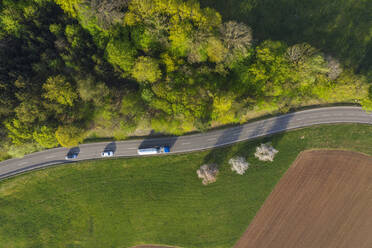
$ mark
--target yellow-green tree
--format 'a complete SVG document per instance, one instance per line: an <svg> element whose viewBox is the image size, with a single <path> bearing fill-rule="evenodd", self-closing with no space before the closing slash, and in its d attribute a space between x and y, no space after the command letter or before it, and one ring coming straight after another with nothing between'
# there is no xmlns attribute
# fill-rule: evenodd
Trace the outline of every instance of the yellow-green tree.
<svg viewBox="0 0 372 248"><path fill-rule="evenodd" d="M212 37L208 39L207 52L209 59L212 62L218 63L222 62L225 58L227 54L228 50L227 49L223 44L221 40L215 37Z"/></svg>
<svg viewBox="0 0 372 248"><path fill-rule="evenodd" d="M224 124L231 123L235 121L235 113L233 109L232 110L233 103L233 99L231 95L230 96L226 95L227 96L215 96L213 100L213 110L211 115L212 119L220 123L220 124Z"/></svg>
<svg viewBox="0 0 372 248"><path fill-rule="evenodd" d="M160 79L162 74L158 63L155 59L148 57L140 56L137 60L132 71L132 76L137 80L140 82L148 82L153 83Z"/></svg>
<svg viewBox="0 0 372 248"><path fill-rule="evenodd" d="M58 142L55 135L55 129L50 127L45 126L41 126L41 127L33 132L33 139L42 146L46 148L50 148L55 147L58 145Z"/></svg>
<svg viewBox="0 0 372 248"><path fill-rule="evenodd" d="M42 95L47 99L48 99L52 101L55 101L63 105L73 106L73 102L77 99L78 96L76 92L72 87L70 83L66 81L65 77L61 76L63 75L57 75L59 76L49 77L46 82L46 83L43 84L43 88L46 92Z"/></svg>
<svg viewBox="0 0 372 248"><path fill-rule="evenodd" d="M72 147L76 146L84 140L85 136L85 132L79 128L75 126L71 125L67 125L63 126L59 126L55 133L56 138L59 144L64 147Z"/></svg>
<svg viewBox="0 0 372 248"><path fill-rule="evenodd" d="M124 72L129 72L132 68L134 64L137 52L133 45L130 41L128 35L127 31L122 31L119 35L112 38L109 42L106 48L107 59L111 64L119 66Z"/></svg>
<svg viewBox="0 0 372 248"><path fill-rule="evenodd" d="M80 0L55 0L55 1L65 12L69 14L73 17L75 17L77 16L77 12L79 5L82 1Z"/></svg>
<svg viewBox="0 0 372 248"><path fill-rule="evenodd" d="M8 131L8 135L11 139L14 144L19 145L23 144L32 140L32 130L26 125L19 120L17 119L13 119L13 120L5 122L5 127L6 127Z"/></svg>

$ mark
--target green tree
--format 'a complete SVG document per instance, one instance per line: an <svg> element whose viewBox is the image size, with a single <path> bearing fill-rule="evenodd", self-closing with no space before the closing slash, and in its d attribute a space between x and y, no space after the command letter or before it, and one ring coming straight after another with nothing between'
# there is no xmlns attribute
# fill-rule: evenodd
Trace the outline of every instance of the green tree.
<svg viewBox="0 0 372 248"><path fill-rule="evenodd" d="M0 26L4 29L6 33L19 37L22 31L22 27L21 23L22 19L19 12L16 10L16 6L12 6L12 7L5 8L0 15Z"/></svg>
<svg viewBox="0 0 372 248"><path fill-rule="evenodd" d="M111 64L119 66L124 72L130 72L134 64L137 52L132 43L130 42L127 31L122 31L119 35L112 38L109 42L106 48L107 59Z"/></svg>
<svg viewBox="0 0 372 248"><path fill-rule="evenodd" d="M92 75L85 75L87 76L77 81L77 85L80 98L84 101L86 102L93 101L96 105L101 106L106 100L109 95L110 90L107 85L103 82L99 81L97 82L95 77Z"/></svg>
<svg viewBox="0 0 372 248"><path fill-rule="evenodd" d="M134 67L132 71L132 75L137 81L142 82L148 82L153 83L160 79L162 75L158 62L154 59L149 57L147 57L142 56L137 59Z"/></svg>
<svg viewBox="0 0 372 248"><path fill-rule="evenodd" d="M55 136L59 144L64 147L72 147L76 146L84 140L85 136L85 132L81 129L75 126L71 125L67 125L63 126L59 126L55 133Z"/></svg>
<svg viewBox="0 0 372 248"><path fill-rule="evenodd" d="M67 82L65 77L61 75L60 75L53 77L49 77L46 82L46 83L43 84L43 89L46 91L43 96L48 99L54 101L55 101L63 105L73 106L73 102L77 99L78 96L75 90L74 90L69 82Z"/></svg>
<svg viewBox="0 0 372 248"><path fill-rule="evenodd" d="M140 117L144 114L145 110L145 104L143 100L141 99L141 95L135 92L130 92L124 96L121 103L121 107L120 112L125 115L127 116L136 117Z"/></svg>
<svg viewBox="0 0 372 248"><path fill-rule="evenodd" d="M171 52L175 55L178 56L182 57L183 56L187 56L191 48L192 42L193 42L192 35L193 31L194 33L194 29L191 23L187 22L172 26L169 33L170 47Z"/></svg>
<svg viewBox="0 0 372 248"><path fill-rule="evenodd" d="M80 25L75 24L73 25L66 25L65 32L65 36L70 44L71 44L71 47L77 49L82 48L84 45L84 40L82 36L82 29L80 26Z"/></svg>
<svg viewBox="0 0 372 248"><path fill-rule="evenodd" d="M142 26L137 26L132 29L131 33L131 37L137 49L143 50L143 51L147 53L151 51L151 50L155 50L157 47L156 37L154 35L150 30L141 25Z"/></svg>
<svg viewBox="0 0 372 248"><path fill-rule="evenodd" d="M47 118L47 114L41 108L39 104L36 100L27 100L22 102L15 108L15 112L17 116L17 117L21 122L28 123L32 123L36 120L38 119L42 121L43 121Z"/></svg>
<svg viewBox="0 0 372 248"><path fill-rule="evenodd" d="M45 148L49 148L56 147L58 144L55 133L56 130L53 128L45 126L41 126L41 127L33 132L33 139L38 143Z"/></svg>

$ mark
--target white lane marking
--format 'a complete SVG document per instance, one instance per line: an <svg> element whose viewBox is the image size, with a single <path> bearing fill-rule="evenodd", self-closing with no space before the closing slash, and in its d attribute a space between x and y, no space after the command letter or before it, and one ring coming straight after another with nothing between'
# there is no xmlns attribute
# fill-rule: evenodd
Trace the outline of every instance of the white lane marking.
<svg viewBox="0 0 372 248"><path fill-rule="evenodd" d="M45 157L46 159L55 157L55 155L53 155Z"/></svg>
<svg viewBox="0 0 372 248"><path fill-rule="evenodd" d="M132 148L134 147L130 148L126 148L131 150L135 149L138 149L136 148Z"/></svg>
<svg viewBox="0 0 372 248"><path fill-rule="evenodd" d="M182 145L192 144L190 142L183 142Z"/></svg>
<svg viewBox="0 0 372 248"><path fill-rule="evenodd" d="M207 139L207 141L217 140L215 139L217 138L211 138Z"/></svg>
<svg viewBox="0 0 372 248"><path fill-rule="evenodd" d="M23 165L27 163L27 161L25 161L21 163L18 165Z"/></svg>

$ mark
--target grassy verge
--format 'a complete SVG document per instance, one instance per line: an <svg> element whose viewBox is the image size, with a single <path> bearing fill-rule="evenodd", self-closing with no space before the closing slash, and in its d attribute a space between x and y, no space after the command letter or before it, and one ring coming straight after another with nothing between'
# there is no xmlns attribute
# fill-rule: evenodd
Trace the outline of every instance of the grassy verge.
<svg viewBox="0 0 372 248"><path fill-rule="evenodd" d="M243 232L275 185L296 157L300 151L313 148L336 148L352 150L372 154L372 126L351 124L318 126L290 132L214 150L180 155L144 158L100 160L62 166L25 174L0 182L0 247L128 247L143 243L153 243L175 245L192 248L199 247L232 247ZM196 175L196 169L205 162L219 162L221 171L217 182L208 186L203 186ZM263 163L255 159L253 155L256 145L270 140L279 152L273 163ZM228 159L235 155L244 155L252 165L244 176L235 175L230 169L227 163Z"/></svg>

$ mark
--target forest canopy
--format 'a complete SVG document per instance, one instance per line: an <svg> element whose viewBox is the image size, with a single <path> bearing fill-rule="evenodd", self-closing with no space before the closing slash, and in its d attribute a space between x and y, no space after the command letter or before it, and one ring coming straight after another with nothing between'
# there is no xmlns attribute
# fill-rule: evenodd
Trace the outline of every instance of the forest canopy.
<svg viewBox="0 0 372 248"><path fill-rule="evenodd" d="M16 0L3 0L0 6L0 107L2 151L18 149L38 149L54 147L60 145L68 147L76 146L89 136L124 138L142 129L151 129L159 132L177 135L196 130L205 130L213 126L244 122L251 112L287 111L291 108L316 103L359 102L367 109L372 109L372 94L368 82L368 70L356 74L350 64L341 62L332 54L311 45L305 41L289 45L283 40L255 39L254 34L259 25L249 26L245 23L232 20L223 20L222 15L210 6L202 8L197 0ZM105 130L97 135L95 130Z"/></svg>

